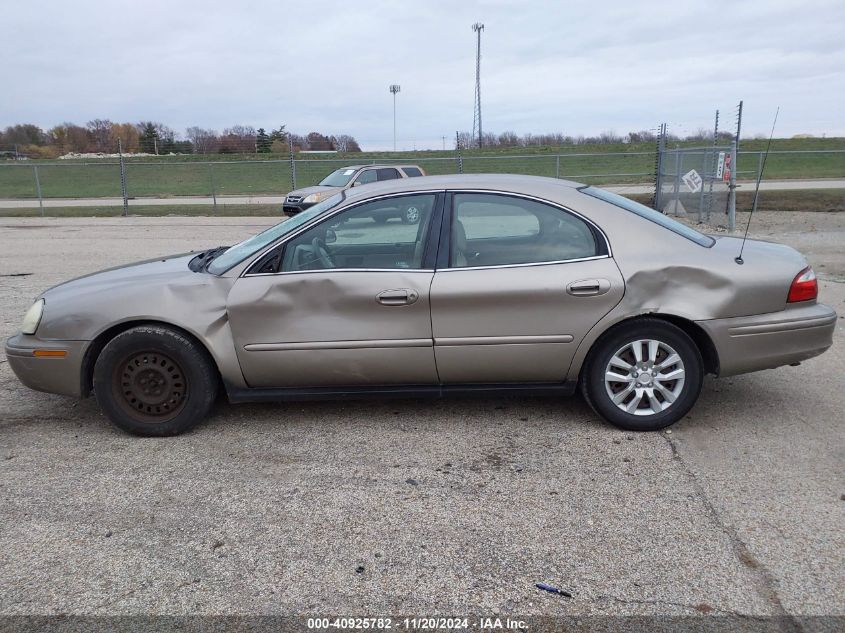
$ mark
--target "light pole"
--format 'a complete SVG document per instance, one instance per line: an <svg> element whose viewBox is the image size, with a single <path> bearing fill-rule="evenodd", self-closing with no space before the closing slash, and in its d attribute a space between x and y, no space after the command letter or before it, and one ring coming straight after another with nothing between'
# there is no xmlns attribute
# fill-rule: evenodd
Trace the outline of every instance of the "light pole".
<svg viewBox="0 0 845 633"><path fill-rule="evenodd" d="M393 95L393 147L394 153L396 150L396 94L399 93L401 88L400 85L393 84L388 88Z"/></svg>

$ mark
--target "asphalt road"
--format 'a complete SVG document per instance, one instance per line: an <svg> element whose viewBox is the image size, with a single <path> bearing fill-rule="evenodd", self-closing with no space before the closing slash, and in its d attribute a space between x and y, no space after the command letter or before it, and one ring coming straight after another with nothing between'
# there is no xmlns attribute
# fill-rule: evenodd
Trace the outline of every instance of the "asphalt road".
<svg viewBox="0 0 845 633"><path fill-rule="evenodd" d="M149 197L130 198L129 205L135 204L151 206L204 205L223 204L237 205L252 204L281 204L285 196L257 195L243 195L241 196L219 196L215 199L209 196ZM845 189L845 179L814 179L812 180L795 180L765 181L761 183L760 190L773 190ZM124 200L118 196L109 198L44 198L43 207L89 207L122 206ZM654 183L623 185L603 185L602 188L618 193L633 194L648 194L654 191ZM29 208L39 208L39 200L35 199L0 199L0 209ZM739 183L739 191L753 189L756 183L749 181Z"/></svg>
<svg viewBox="0 0 845 633"><path fill-rule="evenodd" d="M840 324L832 350L800 366L705 383L700 402L686 419L664 433L630 434L603 424L580 399L490 398L471 400L219 405L209 422L181 438L138 439L114 430L91 399L82 402L23 389L0 356L0 614L289 613L381 615L482 612L488 614L845 614L845 478L843 474L845 331ZM0 219L0 335L12 335L32 299L44 288L96 269L158 255L233 242L267 226L271 218L14 219ZM845 316L845 218L835 214L760 214L751 233L775 235L807 252L822 277L821 298ZM571 591L572 599L537 591L539 581Z"/></svg>

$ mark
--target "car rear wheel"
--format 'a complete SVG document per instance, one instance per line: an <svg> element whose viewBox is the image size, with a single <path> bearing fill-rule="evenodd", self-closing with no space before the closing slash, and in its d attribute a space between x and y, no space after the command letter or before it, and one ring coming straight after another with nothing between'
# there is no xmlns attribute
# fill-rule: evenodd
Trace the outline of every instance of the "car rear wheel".
<svg viewBox="0 0 845 633"><path fill-rule="evenodd" d="M162 436L179 434L195 426L209 414L217 394L217 375L213 363L204 349L180 332L161 326L139 326L123 332L107 343L97 359L94 370L94 392L100 406L113 423L124 431L143 436Z"/></svg>
<svg viewBox="0 0 845 633"><path fill-rule="evenodd" d="M693 407L700 393L704 374L702 357L696 345L684 331L674 325L659 319L645 318L614 328L600 340L590 354L581 381L582 391L587 401L598 414L617 427L634 431L655 431L669 426L679 420Z"/></svg>

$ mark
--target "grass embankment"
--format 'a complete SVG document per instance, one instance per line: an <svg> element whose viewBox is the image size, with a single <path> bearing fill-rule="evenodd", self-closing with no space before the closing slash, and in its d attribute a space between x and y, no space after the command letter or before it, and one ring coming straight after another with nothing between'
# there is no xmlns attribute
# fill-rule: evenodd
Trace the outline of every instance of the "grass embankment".
<svg viewBox="0 0 845 633"><path fill-rule="evenodd" d="M129 158L125 162L129 197L210 196L213 190L217 195L282 195L291 189L290 165L286 155L258 155L172 156ZM654 143L581 145L463 151L463 173L510 173L569 178L593 184L650 182L654 169ZM120 170L116 159L0 162L0 199L37 199L34 166L37 170L43 198L121 197ZM297 187L313 185L332 170L345 165L387 160L418 163L430 174L456 173L459 165L454 150L400 153L382 152L324 156L300 155L297 165ZM766 165L766 179L834 178L845 177L845 157L844 153L770 154ZM845 138L825 139L775 139L772 151L809 151L845 149ZM739 158L740 176L754 177L758 162L757 152L765 150L765 141L743 141Z"/></svg>

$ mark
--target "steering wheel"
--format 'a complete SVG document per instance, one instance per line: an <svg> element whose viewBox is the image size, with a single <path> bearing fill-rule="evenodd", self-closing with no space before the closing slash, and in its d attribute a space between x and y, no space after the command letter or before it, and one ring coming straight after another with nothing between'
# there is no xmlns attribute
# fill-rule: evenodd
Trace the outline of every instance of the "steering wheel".
<svg viewBox="0 0 845 633"><path fill-rule="evenodd" d="M330 255L326 247L326 243L319 237L315 237L311 243L313 253L320 261L324 269L335 268L335 264Z"/></svg>

